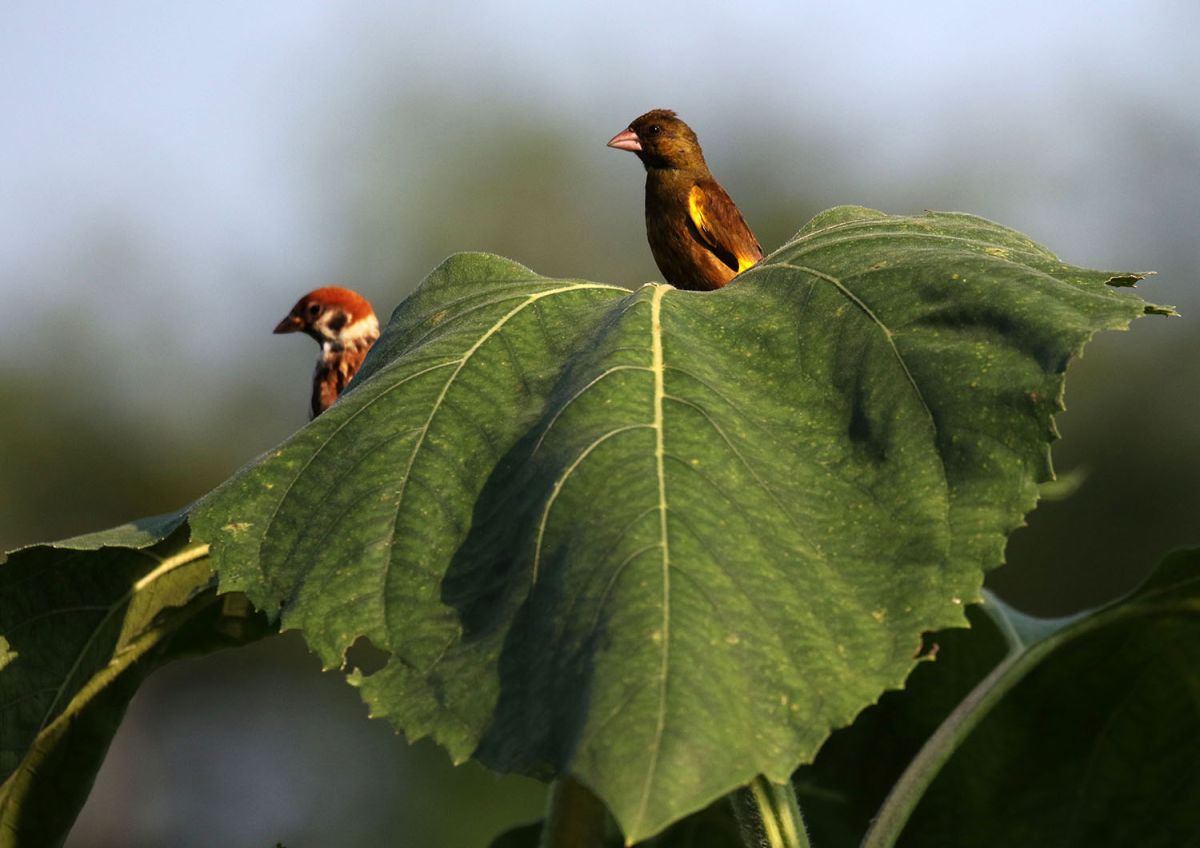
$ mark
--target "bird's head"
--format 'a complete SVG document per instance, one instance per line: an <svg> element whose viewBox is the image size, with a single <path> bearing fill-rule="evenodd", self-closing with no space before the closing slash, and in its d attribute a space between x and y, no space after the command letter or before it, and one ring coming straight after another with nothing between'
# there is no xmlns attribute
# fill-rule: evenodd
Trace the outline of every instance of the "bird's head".
<svg viewBox="0 0 1200 848"><path fill-rule="evenodd" d="M703 169L707 167L697 137L690 127L671 110L657 109L646 113L634 120L627 129L613 137L608 143L610 147L635 153L648 169L659 168L682 170Z"/></svg>
<svg viewBox="0 0 1200 848"><path fill-rule="evenodd" d="M274 329L274 333L304 332L322 344L330 343L343 346L352 341L369 338L373 341L378 335L378 321L368 301L357 293L347 289L336 287L324 287L312 291L300 298L290 312Z"/></svg>

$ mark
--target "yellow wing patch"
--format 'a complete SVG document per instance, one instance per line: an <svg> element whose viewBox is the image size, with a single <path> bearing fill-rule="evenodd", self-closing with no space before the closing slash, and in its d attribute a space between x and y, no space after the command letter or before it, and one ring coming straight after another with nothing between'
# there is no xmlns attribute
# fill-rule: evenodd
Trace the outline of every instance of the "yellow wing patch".
<svg viewBox="0 0 1200 848"><path fill-rule="evenodd" d="M688 196L688 213L691 217L691 222L696 224L696 229L709 241L713 241L713 230L708 227L708 218L704 217L704 192L700 191L700 186L692 186Z"/></svg>
<svg viewBox="0 0 1200 848"><path fill-rule="evenodd" d="M688 208L691 219L696 228L707 241L714 245L720 244L705 215L703 206L704 196L703 192L699 186L694 186L689 190L688 201ZM737 273L741 273L759 262L756 257L746 256L734 251L729 251L734 253L738 263Z"/></svg>
<svg viewBox="0 0 1200 848"><path fill-rule="evenodd" d="M690 191L688 197L688 205L689 213L693 223L699 231L707 237L711 239L711 232L708 228L708 224L704 214L702 206L703 194L699 186L693 186Z"/></svg>

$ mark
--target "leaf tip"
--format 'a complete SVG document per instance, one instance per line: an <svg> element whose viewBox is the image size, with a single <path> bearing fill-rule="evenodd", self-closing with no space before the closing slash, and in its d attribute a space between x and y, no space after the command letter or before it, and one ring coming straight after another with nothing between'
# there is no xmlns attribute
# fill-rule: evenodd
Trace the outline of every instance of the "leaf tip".
<svg viewBox="0 0 1200 848"><path fill-rule="evenodd" d="M1116 287L1131 287L1149 276L1157 275L1155 271L1147 271L1143 272L1125 272L1114 274L1104 281L1108 285Z"/></svg>
<svg viewBox="0 0 1200 848"><path fill-rule="evenodd" d="M1166 305L1146 304L1144 307L1144 313L1150 315L1160 315L1170 317L1180 317L1180 313L1172 306Z"/></svg>

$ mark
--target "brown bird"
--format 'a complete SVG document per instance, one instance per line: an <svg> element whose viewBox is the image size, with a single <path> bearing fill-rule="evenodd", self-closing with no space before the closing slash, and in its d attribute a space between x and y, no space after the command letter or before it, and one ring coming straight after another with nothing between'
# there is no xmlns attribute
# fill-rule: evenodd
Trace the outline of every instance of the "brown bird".
<svg viewBox="0 0 1200 848"><path fill-rule="evenodd" d="M634 152L644 164L647 174L645 201L647 236L655 260L666 281L680 289L707 290L718 289L755 264L764 256L761 247L728 194L710 173L695 133L671 110L657 109L640 116L608 142L609 147Z"/></svg>
<svg viewBox="0 0 1200 848"><path fill-rule="evenodd" d="M322 346L313 377L310 418L314 418L334 403L359 369L369 350L379 336L379 325L371 304L354 291L336 287L323 287L304 295L273 331L277 334L301 331L313 338Z"/></svg>

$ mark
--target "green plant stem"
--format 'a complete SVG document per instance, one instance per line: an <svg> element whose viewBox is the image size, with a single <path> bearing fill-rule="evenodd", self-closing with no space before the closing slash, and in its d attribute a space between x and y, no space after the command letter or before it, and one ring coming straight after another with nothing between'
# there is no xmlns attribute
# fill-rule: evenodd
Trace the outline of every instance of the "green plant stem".
<svg viewBox="0 0 1200 848"><path fill-rule="evenodd" d="M760 775L736 793L732 800L744 843L749 848L809 848L810 844L791 782L775 783Z"/></svg>
<svg viewBox="0 0 1200 848"><path fill-rule="evenodd" d="M538 848L603 848L606 842L607 810L602 802L585 786L568 775L555 779L550 788L547 810Z"/></svg>
<svg viewBox="0 0 1200 848"><path fill-rule="evenodd" d="M960 702L922 747L889 793L863 839L860 848L881 848L894 845L909 818L930 784L959 745L1009 687L999 685L1000 680L1015 668L1024 655L1012 652ZM1026 670L1019 670L1022 677Z"/></svg>
<svg viewBox="0 0 1200 848"><path fill-rule="evenodd" d="M859 848L889 848L895 844L912 813L943 766L996 704L1048 655L1065 643L1105 626L1113 620L1139 614L1141 606L1114 608L1082 619L1029 644L1024 642L1007 621L998 620L997 624L1010 644L1009 654L984 678L971 691L948 716L924 744L885 799L861 843Z"/></svg>

